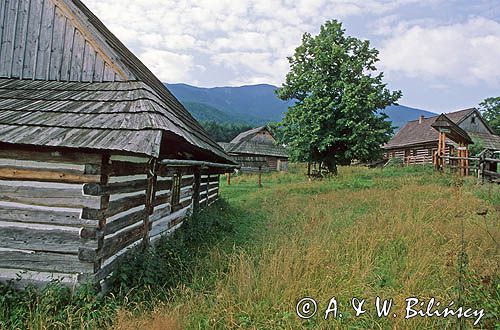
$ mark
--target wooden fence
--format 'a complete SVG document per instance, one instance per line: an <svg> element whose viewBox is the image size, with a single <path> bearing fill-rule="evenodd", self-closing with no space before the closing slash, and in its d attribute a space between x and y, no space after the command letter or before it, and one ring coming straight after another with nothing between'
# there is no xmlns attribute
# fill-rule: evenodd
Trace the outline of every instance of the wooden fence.
<svg viewBox="0 0 500 330"><path fill-rule="evenodd" d="M493 182L500 183L500 174L498 170L500 159L493 158L493 153L485 150L476 157L468 157L446 156L443 157L447 167L449 167L451 171L460 173L462 175L476 175L481 183L488 182Z"/></svg>
<svg viewBox="0 0 500 330"><path fill-rule="evenodd" d="M180 226L185 218L195 209L199 210L216 201L219 191L219 176L208 169L204 171L195 167L171 169L167 166L153 163L147 158L130 157L80 153L55 153L12 150L0 150L0 281L21 278L20 285L27 283L43 284L56 279L69 286L88 281L102 285L106 290L106 281L128 249L142 243L156 242L162 235L167 235Z"/></svg>

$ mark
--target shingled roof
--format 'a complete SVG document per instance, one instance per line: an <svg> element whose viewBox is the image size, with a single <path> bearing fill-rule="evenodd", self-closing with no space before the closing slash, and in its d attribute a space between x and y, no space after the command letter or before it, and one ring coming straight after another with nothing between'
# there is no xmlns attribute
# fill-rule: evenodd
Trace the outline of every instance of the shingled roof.
<svg viewBox="0 0 500 330"><path fill-rule="evenodd" d="M438 119L439 115L427 118L423 118L421 123L417 120L410 121L396 133L394 137L383 147L386 149L396 149L402 147L408 147L431 143L438 141L438 133L431 125ZM445 114L447 118L457 125L458 125L473 112L478 111L474 108L471 108ZM488 145L496 147L494 149L500 149L500 145L496 144L497 137L493 134L479 133L468 133L472 137L478 137L482 140L486 139Z"/></svg>
<svg viewBox="0 0 500 330"><path fill-rule="evenodd" d="M288 154L286 149L282 146L277 144L266 142L260 142L252 141L252 138L258 133L265 130L268 131L268 130L265 126L261 126L241 133L236 137L229 143L218 143L230 154L244 154L248 155L269 156L277 157L288 158Z"/></svg>
<svg viewBox="0 0 500 330"><path fill-rule="evenodd" d="M234 163L217 143L213 141L199 124L151 71L107 29L101 21L79 0L2 0L0 8L0 32L0 81L0 143L116 150L161 157L164 150L169 150L168 139L186 143L181 158L209 158Z"/></svg>

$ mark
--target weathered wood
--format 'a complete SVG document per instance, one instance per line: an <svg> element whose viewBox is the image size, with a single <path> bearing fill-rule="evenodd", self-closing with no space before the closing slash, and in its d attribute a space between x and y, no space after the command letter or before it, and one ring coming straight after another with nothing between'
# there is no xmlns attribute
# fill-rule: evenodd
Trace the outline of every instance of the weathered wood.
<svg viewBox="0 0 500 330"><path fill-rule="evenodd" d="M192 200L188 198L178 202L180 203L176 205L172 205L171 210L172 208L172 212L176 212L192 204Z"/></svg>
<svg viewBox="0 0 500 330"><path fill-rule="evenodd" d="M160 218L153 222L153 225L150 234L150 238L163 234L170 228L172 228L168 225L173 221L177 220L178 219L184 219L189 209L189 207L185 207L181 209L180 209L165 216Z"/></svg>
<svg viewBox="0 0 500 330"><path fill-rule="evenodd" d="M106 235L110 235L115 233L122 229L130 226L143 220L144 211L143 210L139 210L114 220L107 223L106 227L105 232Z"/></svg>
<svg viewBox="0 0 500 330"><path fill-rule="evenodd" d="M485 169L484 172L485 175L488 176L495 178L500 178L500 173L495 172L491 171Z"/></svg>
<svg viewBox="0 0 500 330"><path fill-rule="evenodd" d="M210 183L208 187L208 190L210 190L219 186L219 182L212 182L214 183Z"/></svg>
<svg viewBox="0 0 500 330"><path fill-rule="evenodd" d="M25 288L28 285L33 285L39 287L45 286L48 283L57 280L61 284L73 288L78 281L78 274L51 272L26 271L26 270L21 271L20 269L0 268L0 282L8 281L13 279L17 279L13 283L14 286L19 289Z"/></svg>
<svg viewBox="0 0 500 330"><path fill-rule="evenodd" d="M141 225L123 231L109 238L104 238L104 245L100 256L104 259L108 258L112 256L118 252L126 248L134 242L143 237L143 226Z"/></svg>
<svg viewBox="0 0 500 330"><path fill-rule="evenodd" d="M0 200L4 201L43 206L78 208L87 207L99 207L99 200L90 196L83 196L80 188L47 184L47 186L32 186L32 184L28 185L19 185L19 183L8 181L0 181Z"/></svg>
<svg viewBox="0 0 500 330"><path fill-rule="evenodd" d="M146 191L145 207L144 211L143 222L143 239L142 243L147 246L149 243L150 214L153 213L154 205L156 180L157 178L155 173L156 171L156 159L152 159L151 162L150 167L148 171L148 177L147 179L148 183Z"/></svg>
<svg viewBox="0 0 500 330"><path fill-rule="evenodd" d="M80 211L62 210L46 208L29 208L16 206L15 204L7 205L4 203L0 203L0 221L9 221L29 223L33 223L80 227L97 227L99 223L95 220L90 220L80 219Z"/></svg>
<svg viewBox="0 0 500 330"><path fill-rule="evenodd" d="M127 162L125 161L112 161L111 165L110 174L112 176L127 176L143 174L147 174L147 164Z"/></svg>
<svg viewBox="0 0 500 330"><path fill-rule="evenodd" d="M201 178L200 171L197 167L194 172L193 192L192 196L193 208L193 213L199 213L200 189Z"/></svg>
<svg viewBox="0 0 500 330"><path fill-rule="evenodd" d="M169 204L171 199L171 193L169 190L168 192L161 194L157 194L155 197L154 203L153 204L155 207L164 204Z"/></svg>
<svg viewBox="0 0 500 330"><path fill-rule="evenodd" d="M146 194L140 194L133 196L125 197L120 199L109 202L109 206L105 216L110 217L138 206L146 204Z"/></svg>
<svg viewBox="0 0 500 330"><path fill-rule="evenodd" d="M123 182L111 183L105 185L94 183L85 184L83 188L84 194L94 196L101 196L107 194L120 194L146 190L147 186L147 179L143 179L137 180Z"/></svg>
<svg viewBox="0 0 500 330"><path fill-rule="evenodd" d="M8 167L0 166L0 179L9 180L31 181L50 182L73 183L94 183L100 181L100 176L92 175L85 175L77 174L77 172L65 169L57 170L48 170L46 169L42 170L35 168Z"/></svg>
<svg viewBox="0 0 500 330"><path fill-rule="evenodd" d="M170 180L158 180L156 186L156 191L161 191L170 190L172 187L172 181Z"/></svg>
<svg viewBox="0 0 500 330"><path fill-rule="evenodd" d="M48 252L71 253L78 253L79 248L83 246L96 246L98 242L80 239L79 230L65 230L53 228L51 229L45 229L40 226L35 228L27 227L21 227L15 223L7 222L0 222L0 247L2 248L39 251Z"/></svg>
<svg viewBox="0 0 500 330"><path fill-rule="evenodd" d="M93 264L91 263L80 261L77 254L50 253L51 252L38 252L22 250L4 250L0 249L0 268L15 268L25 270L38 271L57 272L80 273L93 273Z"/></svg>
<svg viewBox="0 0 500 330"><path fill-rule="evenodd" d="M0 149L0 158L6 158L22 160L33 161L60 163L68 163L81 165L92 164L101 164L101 155L77 152L45 151L11 149L7 147Z"/></svg>

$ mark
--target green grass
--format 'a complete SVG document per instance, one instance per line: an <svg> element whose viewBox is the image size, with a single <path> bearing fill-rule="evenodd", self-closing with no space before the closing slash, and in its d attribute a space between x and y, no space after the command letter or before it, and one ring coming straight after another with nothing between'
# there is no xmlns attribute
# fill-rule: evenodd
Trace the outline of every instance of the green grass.
<svg viewBox="0 0 500 330"><path fill-rule="evenodd" d="M498 270L500 257L497 243L500 239L500 186L477 186L473 178L464 179L436 173L430 167L371 169L351 167L341 168L339 176L330 179L310 181L303 175L304 168L292 166L290 173L263 174L263 188L257 188L257 175L243 175L232 178L231 187L221 178L221 194L224 198L197 218L192 220L170 240L165 240L157 250L137 251L131 254L118 274L113 294L99 300L86 288L74 295L55 285L43 291L31 289L20 292L0 286L0 323L5 328L60 329L110 327L117 329L219 329L236 328L263 329L398 328L402 329L457 328L457 319L419 318L404 321L404 298L415 296L425 299L435 297L444 303L459 299L459 274L463 273L462 303L467 306L485 309L487 313L479 326L485 328L500 328L500 282ZM322 310L333 295L340 302L344 318L324 321L320 314L305 322L295 315L295 303L304 296L316 297ZM395 299L397 318L377 318L372 305L376 296ZM346 307L351 297L364 297L371 306L363 316L355 318L353 310ZM466 267L459 272L462 219L464 224ZM488 209L486 217L476 213Z"/></svg>

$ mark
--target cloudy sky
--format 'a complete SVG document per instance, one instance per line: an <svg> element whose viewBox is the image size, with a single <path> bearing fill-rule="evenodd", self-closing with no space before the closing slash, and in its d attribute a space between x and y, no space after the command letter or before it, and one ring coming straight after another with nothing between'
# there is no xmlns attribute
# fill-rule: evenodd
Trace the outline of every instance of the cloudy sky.
<svg viewBox="0 0 500 330"><path fill-rule="evenodd" d="M203 87L230 86L264 83L281 85L289 68L286 59L300 43L303 32L315 34L326 20L337 19L343 22L347 34L371 41L372 45L380 51L379 69L383 71L390 88L403 90L401 104L437 112L446 112L477 105L483 99L490 96L500 96L500 0L198 0L83 0L92 11L165 82L175 83L181 82Z"/></svg>

